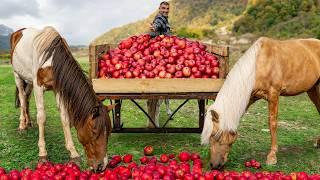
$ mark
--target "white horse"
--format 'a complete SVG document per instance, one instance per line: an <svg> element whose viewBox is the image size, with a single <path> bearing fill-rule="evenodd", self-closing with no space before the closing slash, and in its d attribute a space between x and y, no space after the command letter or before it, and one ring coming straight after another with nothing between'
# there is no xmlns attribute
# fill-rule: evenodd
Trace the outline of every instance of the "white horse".
<svg viewBox="0 0 320 180"><path fill-rule="evenodd" d="M80 155L76 150L73 142L70 129L71 125L75 126L80 143L83 145L88 161L89 166L95 170L101 170L105 168L107 163L106 145L111 129L111 124L108 112L112 107L106 108L97 98L90 82L82 71L80 66L73 57L65 41L53 27L46 27L42 30L32 28L22 29L17 31L11 35L11 54L15 80L19 98L21 110L19 130L25 130L31 123L28 111L28 106L29 96L33 88L37 111L37 121L39 128L39 139L38 143L39 149L39 159L44 162L47 158L47 153L45 139L45 127L46 117L44 103L44 90L54 90L56 97L56 101L59 106L61 120L65 138L65 145L70 154L70 159L79 159Z"/></svg>

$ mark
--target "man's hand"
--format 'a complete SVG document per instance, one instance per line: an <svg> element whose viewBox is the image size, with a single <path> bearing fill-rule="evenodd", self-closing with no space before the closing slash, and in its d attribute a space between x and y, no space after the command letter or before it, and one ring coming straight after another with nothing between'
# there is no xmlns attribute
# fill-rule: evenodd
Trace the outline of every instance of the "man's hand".
<svg viewBox="0 0 320 180"><path fill-rule="evenodd" d="M153 23L150 23L150 27L149 27L151 31L153 31L154 33L155 29L153 25Z"/></svg>

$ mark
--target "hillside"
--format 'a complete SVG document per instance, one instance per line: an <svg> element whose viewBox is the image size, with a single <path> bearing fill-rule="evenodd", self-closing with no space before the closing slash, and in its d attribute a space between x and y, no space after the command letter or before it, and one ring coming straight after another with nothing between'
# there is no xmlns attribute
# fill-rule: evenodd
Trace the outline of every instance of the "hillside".
<svg viewBox="0 0 320 180"><path fill-rule="evenodd" d="M178 36L191 37L201 39L209 38L215 36L215 32L219 27L227 25L232 23L236 17L240 15L246 8L247 0L203 0L199 1L187 0L170 0L170 9L169 20L173 29L174 33L180 35ZM154 17L156 12L147 17L146 19L125 25L121 27L113 29L103 34L95 39L94 42L98 44L105 43L114 43L120 40L132 35L137 34L148 32L148 28ZM155 11L157 8L155 6Z"/></svg>
<svg viewBox="0 0 320 180"><path fill-rule="evenodd" d="M311 37L320 38L320 0L284 0L280 1L276 0L203 0L199 1L185 0L171 0L171 11L169 16L169 20L173 28L174 33L180 36L205 40L212 39L216 40L223 39L233 36L240 36L249 33L258 36L266 36L279 38L302 37ZM132 35L148 32L149 25L156 13L156 11L144 20L131 23L111 30L96 38L93 42L98 44L105 43L115 43L122 39Z"/></svg>
<svg viewBox="0 0 320 180"><path fill-rule="evenodd" d="M234 23L233 32L237 34L249 33L253 33L259 35L264 35L272 37L280 38L301 37L313 37L320 38L320 0L288 0L284 1L272 0L256 0L253 2L248 4L247 8L241 17Z"/></svg>

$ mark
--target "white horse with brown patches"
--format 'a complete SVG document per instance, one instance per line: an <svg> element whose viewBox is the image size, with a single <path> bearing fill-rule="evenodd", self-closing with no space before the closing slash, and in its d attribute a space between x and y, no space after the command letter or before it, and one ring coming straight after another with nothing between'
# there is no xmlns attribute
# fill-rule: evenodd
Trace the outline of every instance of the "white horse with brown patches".
<svg viewBox="0 0 320 180"><path fill-rule="evenodd" d="M271 149L267 157L266 164L277 164L277 159L276 154L278 150L276 130L277 132L277 124L279 96L292 96L307 92L311 100L315 105L320 114L320 41L316 39L303 39L280 41L267 38L259 38L246 52L238 61L231 70L224 84L218 94L215 103L208 108L201 137L202 144L206 144L210 143L210 164L212 168L221 168L226 162L229 151L237 136L237 130L241 116L243 115L248 107L258 99L264 99L268 101L269 115L269 125L271 137ZM320 147L320 139L318 139L315 145Z"/></svg>
<svg viewBox="0 0 320 180"><path fill-rule="evenodd" d="M47 160L47 153L45 139L45 127L46 117L44 105L44 90L53 90L56 96L56 100L58 105L66 143L66 148L70 153L70 159L78 159L80 156L75 148L70 129L72 125L76 128L79 141L83 145L88 161L89 166L95 170L102 170L106 167L107 161L106 147L111 129L111 124L108 112L112 106L106 108L96 96L94 91L90 82L82 71L81 67L73 57L68 46L64 40L54 28L50 27L46 27L42 30L38 30L32 28L22 29L12 34L11 39L11 44L12 64L19 98L21 110L19 130L25 130L31 123L28 111L28 106L29 96L33 88L37 111L37 121L39 128L39 139L38 143L40 160Z"/></svg>

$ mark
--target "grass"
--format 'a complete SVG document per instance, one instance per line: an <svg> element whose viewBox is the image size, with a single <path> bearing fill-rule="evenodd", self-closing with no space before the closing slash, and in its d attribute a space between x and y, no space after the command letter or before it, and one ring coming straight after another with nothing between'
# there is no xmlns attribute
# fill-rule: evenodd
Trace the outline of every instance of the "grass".
<svg viewBox="0 0 320 180"><path fill-rule="evenodd" d="M266 166L264 163L270 148L270 136L266 129L268 129L267 118L268 114L266 102L261 100L251 106L249 110L244 116L241 121L239 129L239 138L233 146L229 155L229 161L226 165L226 170L232 170L241 171L245 169L243 164L245 160L252 159L256 159L261 162L263 166L262 170L273 171L281 170L285 172L304 171L311 173L320 173L320 150L313 148L313 143L316 137L320 135L320 121L319 114L314 106L305 94L293 97L280 97L279 121L278 138L279 149L278 158L278 164L274 166ZM24 133L18 133L16 129L19 123L19 110L14 108L15 86L11 65L0 65L0 166L9 169L21 169L25 167L34 167L38 159L38 130L36 124L36 115L34 97L31 97L30 107L31 117L35 126ZM183 150L200 152L203 159L207 160L208 154L208 147L200 145L200 134L131 134L112 134L108 146L108 155L132 153L136 161L142 154L142 150L145 145L153 145L155 148L155 155L159 155L162 153L177 153ZM63 133L53 94L52 92L46 92L45 97L46 112L47 116L46 131L46 143L49 159L56 163L63 163L68 161L69 156L67 151L64 147L64 140ZM198 122L198 113L196 101L191 101L177 113L173 120L169 123L171 127L196 127ZM125 127L142 127L146 126L146 119L140 111L129 101L123 101L122 116ZM82 167L86 169L85 156L82 147L77 140L75 130L73 129L74 141L78 150L82 157ZM165 109L163 104L160 118L163 124L166 118ZM79 61L86 71L88 71L87 60L83 59ZM178 106L181 101L171 101L171 107L174 108ZM138 101L143 105L146 101ZM208 103L212 104L212 100Z"/></svg>

